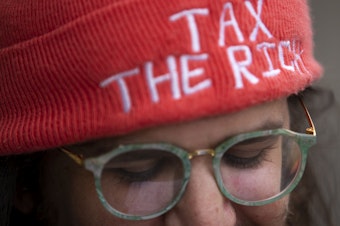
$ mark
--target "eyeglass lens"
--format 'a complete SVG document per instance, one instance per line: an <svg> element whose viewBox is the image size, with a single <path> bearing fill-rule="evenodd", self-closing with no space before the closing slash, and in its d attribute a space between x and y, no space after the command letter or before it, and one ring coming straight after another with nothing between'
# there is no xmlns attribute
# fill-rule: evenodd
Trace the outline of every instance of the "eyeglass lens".
<svg viewBox="0 0 340 226"><path fill-rule="evenodd" d="M179 193L182 186L184 175L184 167L181 159L177 156L169 152L158 150L135 150L117 156L109 161L105 166L102 173L101 182L103 194L108 203L115 209L123 213L142 216L154 213L166 207Z"/></svg>
<svg viewBox="0 0 340 226"><path fill-rule="evenodd" d="M120 212L130 215L146 216L158 212L168 206L180 193L184 183L185 167L180 157L170 151L158 150L133 150L116 156L106 163L102 172L101 179L102 192L105 199L112 207ZM298 172L301 160L301 152L293 137L281 135L275 136L267 136L254 138L242 141L233 145L226 150L221 150L223 153L219 162L219 168L224 188L230 195L239 200L246 201L260 201L271 198L278 195L289 186L294 179Z"/></svg>
<svg viewBox="0 0 340 226"><path fill-rule="evenodd" d="M280 136L268 136L250 139L234 145L224 154L220 163L220 170L225 190L238 200L247 201L262 201L278 195L288 187L294 179L299 170L301 159L301 152L299 146L292 137L279 135Z"/></svg>

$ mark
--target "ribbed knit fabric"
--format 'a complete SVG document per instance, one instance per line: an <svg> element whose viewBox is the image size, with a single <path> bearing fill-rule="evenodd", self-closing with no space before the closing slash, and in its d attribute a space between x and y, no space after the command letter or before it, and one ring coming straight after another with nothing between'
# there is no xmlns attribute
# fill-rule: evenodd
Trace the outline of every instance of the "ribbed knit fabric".
<svg viewBox="0 0 340 226"><path fill-rule="evenodd" d="M311 25L306 0L170 0L8 0L0 2L0 155L26 153L103 137L120 135L143 128L232 112L257 104L299 92L320 76L321 68L314 59Z"/></svg>

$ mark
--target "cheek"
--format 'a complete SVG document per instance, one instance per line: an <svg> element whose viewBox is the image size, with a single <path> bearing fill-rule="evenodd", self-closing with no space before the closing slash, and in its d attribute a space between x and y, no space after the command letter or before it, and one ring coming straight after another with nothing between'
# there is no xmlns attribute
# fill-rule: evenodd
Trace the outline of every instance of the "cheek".
<svg viewBox="0 0 340 226"><path fill-rule="evenodd" d="M288 211L288 210L289 196L285 197L280 200L268 205L258 207L254 207L238 206L235 208L239 219L247 219L244 221L248 222L253 223L250 225L267 226L285 226L286 224L286 219Z"/></svg>

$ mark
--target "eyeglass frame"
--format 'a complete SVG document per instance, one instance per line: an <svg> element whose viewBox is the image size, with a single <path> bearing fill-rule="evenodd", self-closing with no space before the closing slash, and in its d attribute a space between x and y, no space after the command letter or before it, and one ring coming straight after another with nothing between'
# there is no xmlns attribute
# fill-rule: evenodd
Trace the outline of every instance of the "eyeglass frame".
<svg viewBox="0 0 340 226"><path fill-rule="evenodd" d="M302 178L306 165L308 152L309 148L316 143L316 130L310 114L301 97L297 96L299 101L303 108L308 121L309 127L305 129L305 134L292 131L288 129L282 128L250 132L239 134L229 138L213 149L199 149L189 152L186 150L171 144L165 143L132 144L122 145L106 153L96 157L86 158L80 155L74 153L64 146L59 149L73 160L77 164L92 172L94 176L96 191L101 202L107 211L119 218L129 220L148 220L159 216L165 213L174 207L182 197L190 178L191 168L190 160L198 156L209 155L213 158L212 161L214 176L220 191L226 198L235 203L246 206L260 206L272 203L280 199L291 192L295 188ZM176 155L182 162L184 169L183 181L181 188L175 198L165 207L159 211L150 215L140 216L123 213L113 208L106 200L102 192L101 179L102 171L106 163L114 157L133 150L151 149L155 150L166 151ZM225 189L219 168L222 157L228 149L235 144L248 139L259 137L269 136L267 135L283 135L293 137L300 148L301 156L301 162L297 174L287 187L277 195L267 199L258 201L245 201L235 197Z"/></svg>

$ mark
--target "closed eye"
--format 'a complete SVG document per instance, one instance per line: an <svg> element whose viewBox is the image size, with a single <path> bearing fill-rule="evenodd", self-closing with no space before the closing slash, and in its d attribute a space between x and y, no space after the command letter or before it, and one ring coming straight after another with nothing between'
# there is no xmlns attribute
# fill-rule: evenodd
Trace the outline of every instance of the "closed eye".
<svg viewBox="0 0 340 226"><path fill-rule="evenodd" d="M271 161L265 157L270 153L278 149L279 147L278 143L279 141L278 136L271 136L269 137L263 137L251 139L244 141L233 146L224 154L223 159L224 163L235 168L255 168L260 166L262 162L267 161L265 160Z"/></svg>

